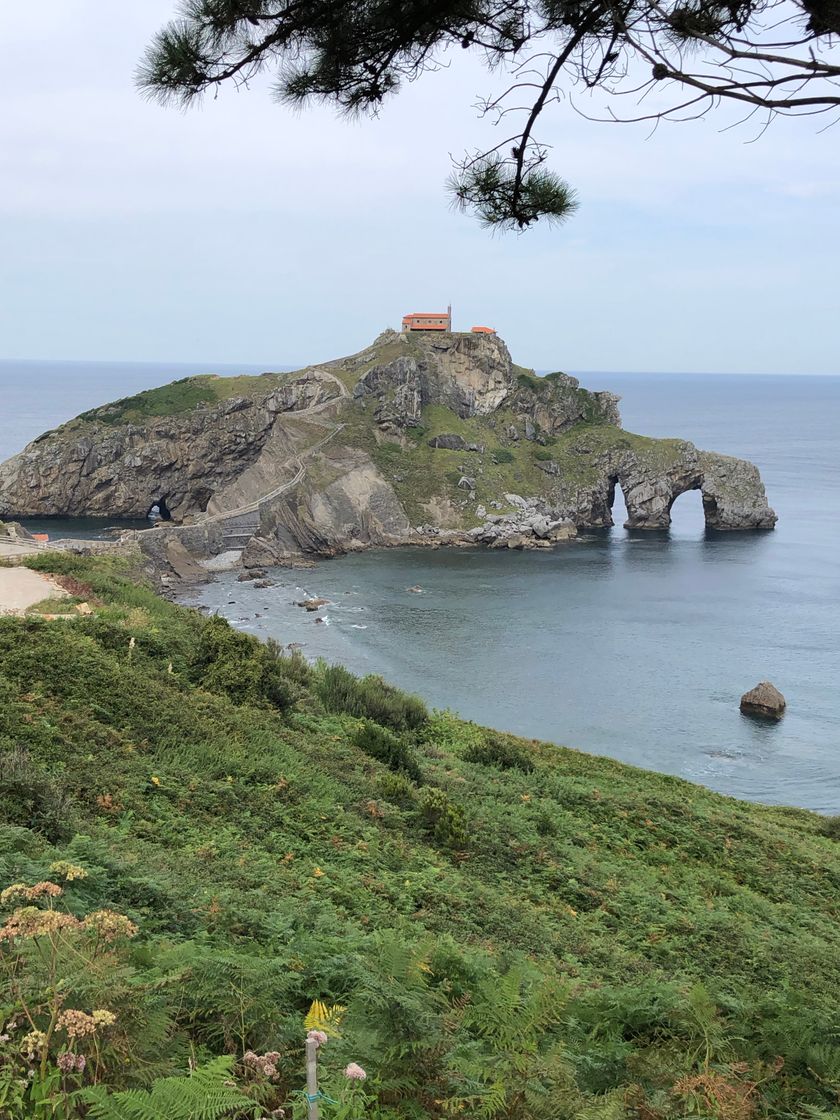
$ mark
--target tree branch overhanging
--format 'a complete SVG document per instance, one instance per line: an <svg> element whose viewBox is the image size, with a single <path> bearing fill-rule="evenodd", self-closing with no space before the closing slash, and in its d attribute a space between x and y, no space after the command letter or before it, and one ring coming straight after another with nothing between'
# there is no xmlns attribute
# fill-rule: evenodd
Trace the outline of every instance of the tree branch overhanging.
<svg viewBox="0 0 840 1120"><path fill-rule="evenodd" d="M549 149L536 138L537 124L549 107L579 88L591 96L641 100L655 93L655 104L649 112L617 112L610 106L598 120L690 120L730 102L767 114L767 124L777 115L837 114L840 109L840 0L183 0L181 16L158 33L142 61L137 79L145 94L160 101L187 105L224 84L247 85L261 70L274 71L277 95L285 102L327 101L346 113L375 113L385 98L439 65L447 50L479 50L490 70L501 69L509 78L504 92L481 102L481 112L499 121L520 115L521 127L511 138L461 160L450 183L456 204L475 211L483 222L497 228L524 229L541 218L562 222L575 210L575 194L546 164Z"/></svg>

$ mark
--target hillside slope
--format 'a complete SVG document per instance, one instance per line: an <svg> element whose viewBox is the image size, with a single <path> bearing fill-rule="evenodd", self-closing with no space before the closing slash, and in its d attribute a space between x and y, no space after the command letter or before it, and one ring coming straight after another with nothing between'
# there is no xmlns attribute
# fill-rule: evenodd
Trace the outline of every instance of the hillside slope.
<svg viewBox="0 0 840 1120"><path fill-rule="evenodd" d="M113 562L45 554L30 565L71 577L70 589L94 603L94 614L71 621L0 620L0 885L61 880L61 860L82 868L87 877L69 878L62 899L39 898L35 905L68 906L78 918L107 907L137 925L135 938L105 942L93 969L80 970L74 929L60 958L63 1009L104 1009L117 1017L105 1033L75 1041L88 1070L63 1077L65 1092L97 1080L112 1089L141 1085L225 1053L237 1059L232 1081L269 1109L300 1107L303 1020L313 998L347 1006L341 1033L321 1054L325 1092L345 1101L341 1065L353 1059L369 1072L351 1111L324 1115L415 1118L458 1115L516 1120L713 1117L722 1120L832 1116L839 1109L840 849L830 823L813 814L736 802L681 781L550 745L523 741L440 714L374 680L359 682L341 669L312 666L153 596ZM41 958L25 953L11 980L0 981L0 1087L27 1085L20 995L50 988ZM58 1033L46 1046L45 1077L68 1045ZM271 1075L257 1073L248 1052L271 1052ZM21 945L0 933L0 954L8 965ZM16 899L3 896L5 928ZM85 1114L72 1097L69 1116Z"/></svg>
<svg viewBox="0 0 840 1120"><path fill-rule="evenodd" d="M196 377L98 408L39 438L0 468L0 515L143 517L153 504L164 504L176 519L204 527L184 536L192 548L207 554L223 550L233 537L254 539L252 558L264 561L323 555L374 545L445 543L544 548L580 529L610 525L616 488L623 490L631 528L667 528L674 499L688 489L700 490L708 527L721 529L770 528L776 523L756 467L739 459L700 451L687 441L651 439L621 431L616 396L582 390L575 379L559 373L540 378L514 364L502 339L486 335L385 333L361 354L294 373L235 378Z"/></svg>

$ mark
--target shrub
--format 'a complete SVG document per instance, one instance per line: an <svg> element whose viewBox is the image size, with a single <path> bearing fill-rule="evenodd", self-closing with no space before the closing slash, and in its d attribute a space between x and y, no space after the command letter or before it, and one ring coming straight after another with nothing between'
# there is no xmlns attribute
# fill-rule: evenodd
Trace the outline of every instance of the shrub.
<svg viewBox="0 0 840 1120"><path fill-rule="evenodd" d="M824 835L831 839L840 841L840 815L836 815L825 818L821 824L819 831Z"/></svg>
<svg viewBox="0 0 840 1120"><path fill-rule="evenodd" d="M387 765L390 770L403 773L415 781L421 781L422 773L409 744L402 738L376 723L368 721L359 728L353 738L354 744L371 757Z"/></svg>
<svg viewBox="0 0 840 1120"><path fill-rule="evenodd" d="M492 460L496 465L507 464L513 462L515 457L510 451L502 448L493 451L491 455Z"/></svg>
<svg viewBox="0 0 840 1120"><path fill-rule="evenodd" d="M513 741L501 735L487 734L483 742L475 743L468 748L463 757L468 761L505 770L518 770L524 773L531 773L535 768L533 760Z"/></svg>
<svg viewBox="0 0 840 1120"><path fill-rule="evenodd" d="M397 805L405 805L415 801L416 791L410 780L401 772L389 772L381 773L377 780L377 788L381 797Z"/></svg>
<svg viewBox="0 0 840 1120"><path fill-rule="evenodd" d="M5 823L27 827L44 834L49 841L55 843L68 838L72 831L69 815L72 799L69 793L43 769L32 760L28 751L4 738L0 743L0 819Z"/></svg>
<svg viewBox="0 0 840 1120"><path fill-rule="evenodd" d="M193 680L209 691L224 693L237 703L267 702L280 709L287 709L299 698L300 690L296 682L301 673L298 660L278 656L276 647L272 649L263 646L254 638L237 632L221 617L213 617L208 620L202 630L190 667L190 674Z"/></svg>
<svg viewBox="0 0 840 1120"><path fill-rule="evenodd" d="M554 457L551 451L544 448L538 448L534 454L535 458L539 461L551 461Z"/></svg>
<svg viewBox="0 0 840 1120"><path fill-rule="evenodd" d="M319 678L315 684L316 691L324 705L329 711L347 714L371 720L381 725L398 730L407 730L419 727L428 720L428 711L423 701L392 686L376 675L370 675L360 679L340 665L322 665Z"/></svg>
<svg viewBox="0 0 840 1120"><path fill-rule="evenodd" d="M435 840L444 846L460 849L467 847L468 839L464 809L451 801L445 791L432 787L424 787L419 794L420 811Z"/></svg>

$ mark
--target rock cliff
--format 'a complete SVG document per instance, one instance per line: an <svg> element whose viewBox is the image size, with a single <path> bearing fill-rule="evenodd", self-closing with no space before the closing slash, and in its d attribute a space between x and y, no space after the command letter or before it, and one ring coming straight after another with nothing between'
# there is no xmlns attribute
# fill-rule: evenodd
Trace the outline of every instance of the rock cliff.
<svg viewBox="0 0 840 1120"><path fill-rule="evenodd" d="M293 373L234 378L192 377L91 411L40 437L0 468L0 516L74 516L143 517L155 503L168 512L198 550L245 549L245 560L290 562L369 546L428 543L487 544L496 547L546 547L583 529L610 525L617 486L624 492L630 528L667 529L674 500L687 490L699 490L708 527L715 529L771 529L775 522L757 469L751 463L698 449L686 441L650 439L621 430L617 396L583 390L575 379L560 373L539 377L513 363L504 342L496 336L464 334L408 335L387 331L360 354Z"/></svg>

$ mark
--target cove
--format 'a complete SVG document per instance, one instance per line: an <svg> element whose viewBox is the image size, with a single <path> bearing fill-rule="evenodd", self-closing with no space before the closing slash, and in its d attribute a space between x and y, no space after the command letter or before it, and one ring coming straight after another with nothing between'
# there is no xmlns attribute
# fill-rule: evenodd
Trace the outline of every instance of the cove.
<svg viewBox="0 0 840 1120"><path fill-rule="evenodd" d="M221 613L246 632L300 645L307 656L339 661L358 673L374 672L474 721L687 778L728 794L767 803L793 804L826 812L840 812L840 704L823 683L837 676L835 633L819 577L797 585L795 605L781 590L789 581L787 552L774 544L775 534L714 534L697 526L700 511L687 495L682 529L671 534L617 530L593 533L548 552L401 549L375 551L323 562L311 571L270 570L273 586L257 590L228 573L198 593L201 605ZM738 698L743 690L766 676L782 683L790 708L779 725L759 725L738 713ZM322 624L293 604L305 593L330 599Z"/></svg>

